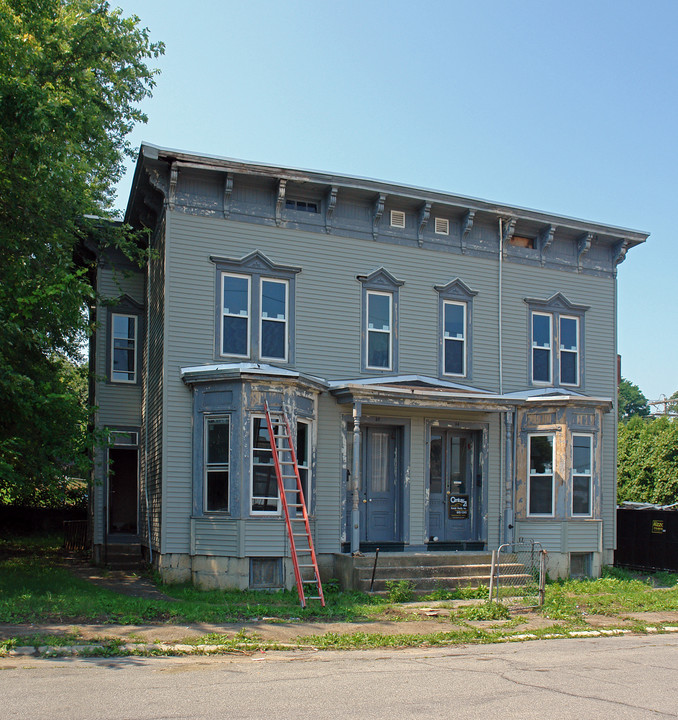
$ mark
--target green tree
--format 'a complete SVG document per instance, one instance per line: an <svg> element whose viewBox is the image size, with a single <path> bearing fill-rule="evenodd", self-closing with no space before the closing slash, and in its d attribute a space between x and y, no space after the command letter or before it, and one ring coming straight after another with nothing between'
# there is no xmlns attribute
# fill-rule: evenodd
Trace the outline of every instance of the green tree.
<svg viewBox="0 0 678 720"><path fill-rule="evenodd" d="M637 416L643 417L650 415L650 410L647 399L636 384L622 378L619 384L618 393L618 417L620 421L627 420L632 417Z"/></svg>
<svg viewBox="0 0 678 720"><path fill-rule="evenodd" d="M136 17L126 18L101 0L0 0L0 407L0 501L23 500L62 490L64 477L79 467L82 456L82 428L86 420L73 377L87 330L86 303L93 298L86 268L77 258L77 250L92 228L92 216L111 217L113 189L122 174L124 158L133 154L127 136L135 123L147 120L137 105L151 93L156 72L146 62L163 52L162 44L152 43ZM109 227L106 232L108 242L131 247L131 237L122 227Z"/></svg>
<svg viewBox="0 0 678 720"><path fill-rule="evenodd" d="M628 501L668 504L678 502L678 422L662 417L651 420L646 420L640 417L633 417L626 423L618 425L618 502Z"/></svg>

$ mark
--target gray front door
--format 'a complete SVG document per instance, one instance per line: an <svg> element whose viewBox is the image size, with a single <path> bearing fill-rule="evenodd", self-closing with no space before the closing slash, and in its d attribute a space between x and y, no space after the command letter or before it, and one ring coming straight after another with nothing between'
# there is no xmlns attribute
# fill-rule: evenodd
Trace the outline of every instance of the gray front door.
<svg viewBox="0 0 678 720"><path fill-rule="evenodd" d="M430 453L429 500L429 543L474 541L478 539L478 525L480 494L480 475L478 470L476 433L447 430L435 428L431 430Z"/></svg>
<svg viewBox="0 0 678 720"><path fill-rule="evenodd" d="M361 541L370 543L391 542L401 540L401 524L399 516L398 465L398 429L393 427L371 427L367 426L364 438L361 528Z"/></svg>

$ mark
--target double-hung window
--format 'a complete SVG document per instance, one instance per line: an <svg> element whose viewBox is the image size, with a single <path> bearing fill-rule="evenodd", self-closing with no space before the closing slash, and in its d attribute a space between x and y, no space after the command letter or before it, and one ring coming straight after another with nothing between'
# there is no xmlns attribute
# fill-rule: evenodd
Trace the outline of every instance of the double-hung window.
<svg viewBox="0 0 678 720"><path fill-rule="evenodd" d="M471 378L471 324L473 299L477 293L464 284L458 277L444 286L434 286L439 296L439 330L440 334L439 347L439 372L442 377L447 376Z"/></svg>
<svg viewBox="0 0 678 720"><path fill-rule="evenodd" d="M228 416L206 416L204 422L204 488L203 492L204 502L204 508L206 512L227 512L229 508L229 468L230 446L230 422Z"/></svg>
<svg viewBox="0 0 678 720"><path fill-rule="evenodd" d="M279 508L279 495L273 455L266 418L254 416L252 420L251 509L251 514L278 514Z"/></svg>
<svg viewBox="0 0 678 720"><path fill-rule="evenodd" d="M443 368L444 375L465 376L466 370L466 303L449 301L443 301Z"/></svg>
<svg viewBox="0 0 678 720"><path fill-rule="evenodd" d="M137 316L131 315L112 313L111 318L111 381L123 383L135 383L137 379L137 343L138 327Z"/></svg>
<svg viewBox="0 0 678 720"><path fill-rule="evenodd" d="M357 279L362 283L362 359L361 366L363 371L396 371L398 363L398 339L399 289L404 283L398 280L382 267L367 276L358 275Z"/></svg>
<svg viewBox="0 0 678 720"><path fill-rule="evenodd" d="M571 303L562 294L558 293L546 301L526 297L525 301L530 307L530 354L531 380L534 384L560 386L581 386L583 382L583 367L582 350L584 314L588 307Z"/></svg>
<svg viewBox="0 0 678 720"><path fill-rule="evenodd" d="M210 258L217 265L218 289L218 317L216 335L216 356L269 362L290 363L294 361L293 339L294 335L294 278L299 269L275 264L259 252L255 252L240 260Z"/></svg>
<svg viewBox="0 0 678 720"><path fill-rule="evenodd" d="M311 513L311 469L310 460L311 454L310 450L311 444L311 426L308 422L299 420L297 423L297 436L296 453L299 475L307 511Z"/></svg>
<svg viewBox="0 0 678 720"><path fill-rule="evenodd" d="M592 516L592 436L584 434L573 434L572 439L572 516Z"/></svg>
<svg viewBox="0 0 678 720"><path fill-rule="evenodd" d="M554 512L553 502L554 498L554 434L535 434L529 436L528 447L529 466L528 477L528 516L552 516Z"/></svg>
<svg viewBox="0 0 678 720"><path fill-rule="evenodd" d="M367 291L367 369L391 370L392 366L392 333L393 297L391 293Z"/></svg>

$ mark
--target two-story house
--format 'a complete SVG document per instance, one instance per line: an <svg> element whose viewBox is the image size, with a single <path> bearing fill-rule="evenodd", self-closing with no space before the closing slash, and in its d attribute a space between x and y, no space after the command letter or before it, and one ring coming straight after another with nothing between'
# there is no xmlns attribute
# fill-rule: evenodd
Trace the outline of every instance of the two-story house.
<svg viewBox="0 0 678 720"><path fill-rule="evenodd" d="M94 549L100 559L117 536L139 536L146 556L166 579L216 586L290 585L289 553L264 415L264 402L284 408L290 417L321 571L332 577L338 558L375 549L425 553L490 549L517 538L537 539L548 551L551 574L598 573L615 548L616 464L616 268L630 248L646 240L646 233L430 190L353 177L283 168L145 146L141 148L125 221L148 231L152 253L145 269L133 268L111 254L100 254L96 288L111 301L98 307L95 352L97 423L113 430L113 446L98 453L93 507Z"/></svg>

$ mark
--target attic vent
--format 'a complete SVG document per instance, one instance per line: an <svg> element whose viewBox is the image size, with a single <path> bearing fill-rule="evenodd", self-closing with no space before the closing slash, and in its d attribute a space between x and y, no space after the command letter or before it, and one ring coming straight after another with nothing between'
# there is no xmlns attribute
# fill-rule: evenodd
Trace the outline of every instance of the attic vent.
<svg viewBox="0 0 678 720"><path fill-rule="evenodd" d="M449 235L449 220L445 218L441 218L435 217L435 234Z"/></svg>
<svg viewBox="0 0 678 720"><path fill-rule="evenodd" d="M534 239L515 235L514 234L509 241L511 245L518 247L526 248L530 249L534 249Z"/></svg>
<svg viewBox="0 0 678 720"><path fill-rule="evenodd" d="M392 210L390 214L390 223L391 227L405 228L406 224L406 214L402 211Z"/></svg>

